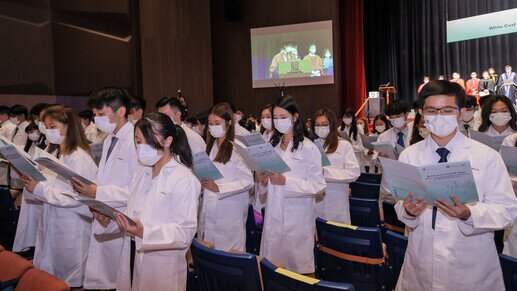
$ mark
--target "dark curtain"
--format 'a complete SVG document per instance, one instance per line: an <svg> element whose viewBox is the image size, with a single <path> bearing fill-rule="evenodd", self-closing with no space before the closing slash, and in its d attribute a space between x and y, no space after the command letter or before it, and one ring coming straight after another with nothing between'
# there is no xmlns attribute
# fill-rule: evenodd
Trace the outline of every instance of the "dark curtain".
<svg viewBox="0 0 517 291"><path fill-rule="evenodd" d="M389 82L395 86L398 91L396 99L404 99L411 102L417 98L417 88L421 84L424 75L428 75L432 79L437 79L439 75L443 75L450 80L453 72L459 72L465 81L470 78L470 73L474 71L481 77L481 72L493 66L498 74L504 71L504 65L510 64L517 69L517 33L469 40L447 44L446 39L446 21L509 9L517 7L517 0L386 0L382 1L372 0L364 0L365 61L366 81L367 91L376 91L380 85Z"/></svg>
<svg viewBox="0 0 517 291"><path fill-rule="evenodd" d="M340 17L340 47L343 63L343 70L341 75L343 87L341 97L342 110L349 107L357 110L361 105L365 98L366 92L365 69L364 64L364 42L363 19L363 4L364 0L347 0L345 1L339 1Z"/></svg>

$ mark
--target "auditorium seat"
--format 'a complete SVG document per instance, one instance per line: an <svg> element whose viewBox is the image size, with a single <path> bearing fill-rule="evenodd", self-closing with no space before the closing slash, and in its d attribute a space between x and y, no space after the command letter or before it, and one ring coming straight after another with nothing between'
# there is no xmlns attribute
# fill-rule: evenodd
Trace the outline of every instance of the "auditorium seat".
<svg viewBox="0 0 517 291"><path fill-rule="evenodd" d="M33 267L31 262L18 255L5 250L0 253L0 290L1 290L9 286L14 286L19 280L25 272Z"/></svg>
<svg viewBox="0 0 517 291"><path fill-rule="evenodd" d="M14 201L10 191L7 187L0 186L0 242L6 250L12 250L12 248L16 231L19 214L19 211L15 208Z"/></svg>
<svg viewBox="0 0 517 291"><path fill-rule="evenodd" d="M379 205L378 200L372 199L366 199L350 197L349 199L351 223L354 225L364 227L381 227L381 223Z"/></svg>
<svg viewBox="0 0 517 291"><path fill-rule="evenodd" d="M400 234L404 234L405 230L405 224L401 221L398 219L394 206L396 205L392 202L388 201L383 201L382 206L384 217L384 228L398 233Z"/></svg>
<svg viewBox="0 0 517 291"><path fill-rule="evenodd" d="M262 234L262 227L257 226L255 219L254 210L251 204L248 207L248 212L246 224L246 252L253 254L258 255L260 251L260 246Z"/></svg>
<svg viewBox="0 0 517 291"><path fill-rule="evenodd" d="M504 282L506 290L517 290L517 258L502 254L499 254L500 261L502 269Z"/></svg>
<svg viewBox="0 0 517 291"><path fill-rule="evenodd" d="M382 173L361 173L357 180L354 182L367 183L377 184L380 185L381 183L382 177Z"/></svg>
<svg viewBox="0 0 517 291"><path fill-rule="evenodd" d="M379 199L380 187L382 176L382 174L372 173L361 173L358 179L354 182L350 183L351 195L352 197L356 198L375 199Z"/></svg>
<svg viewBox="0 0 517 291"><path fill-rule="evenodd" d="M63 291L70 290L70 287L63 281L51 275L46 272L36 269L30 269L23 275L16 287L16 291L31 291L35 290L42 291Z"/></svg>
<svg viewBox="0 0 517 291"><path fill-rule="evenodd" d="M337 290L348 290L350 291L355 290L352 284L336 282L324 281L295 273L279 267L265 258L263 258L260 263L261 272L265 291L314 291Z"/></svg>
<svg viewBox="0 0 517 291"><path fill-rule="evenodd" d="M395 288L401 269L403 263L408 241L407 237L392 231L388 230L385 235L386 239L387 260L388 270L388 283L392 291Z"/></svg>
<svg viewBox="0 0 517 291"><path fill-rule="evenodd" d="M316 218L317 240L317 247L315 251L317 264L317 277L325 280L341 282L353 284L357 290L386 290L387 286L387 276L384 250L381 238L381 232L380 228L359 227L330 222L320 218Z"/></svg>
<svg viewBox="0 0 517 291"><path fill-rule="evenodd" d="M194 263L194 267L198 282L199 290L222 291L242 290L257 291L262 289L261 280L259 270L259 263L257 257L253 254L227 252L214 249L209 246L204 242L198 239L194 239L191 248Z"/></svg>

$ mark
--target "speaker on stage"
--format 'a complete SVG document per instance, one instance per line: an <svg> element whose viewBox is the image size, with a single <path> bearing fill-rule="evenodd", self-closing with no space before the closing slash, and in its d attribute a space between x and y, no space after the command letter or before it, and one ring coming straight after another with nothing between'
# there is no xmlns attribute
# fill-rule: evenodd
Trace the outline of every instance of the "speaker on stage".
<svg viewBox="0 0 517 291"><path fill-rule="evenodd" d="M366 111L367 117L373 118L374 117L380 114L383 114L384 112L385 107L386 103L385 98L380 95L380 92L376 91L372 91L374 92L369 92L369 99L366 105Z"/></svg>

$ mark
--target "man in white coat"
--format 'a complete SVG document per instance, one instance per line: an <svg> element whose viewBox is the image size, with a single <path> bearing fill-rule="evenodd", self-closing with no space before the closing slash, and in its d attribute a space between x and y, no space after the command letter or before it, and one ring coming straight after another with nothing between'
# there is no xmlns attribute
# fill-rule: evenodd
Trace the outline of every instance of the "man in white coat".
<svg viewBox="0 0 517 291"><path fill-rule="evenodd" d="M13 144L15 144L18 148L22 149L24 148L28 138L28 135L25 131L25 129L29 124L28 118L29 114L28 108L23 105L13 105L9 110L9 117L11 122L16 125L12 139ZM11 189L16 189L20 190L23 188L23 184L18 174L11 168L9 186L10 184Z"/></svg>
<svg viewBox="0 0 517 291"><path fill-rule="evenodd" d="M458 122L464 115L465 109L459 109L465 98L465 92L459 85L445 81L431 81L421 90L420 97L425 124L432 134L424 140L409 147L400 154L399 161L417 166L447 162L470 161L480 202L464 204L456 198L453 193L446 193L454 203L450 203L441 198L433 202L434 207L421 198L413 199L418 193L411 194L403 201L399 201L396 206L398 218L405 223L409 231L409 241L396 290L504 290L503 278L494 241L494 231L508 227L517 215L517 203L507 171L501 158L497 152L486 146L468 138L458 131Z"/></svg>
<svg viewBox="0 0 517 291"><path fill-rule="evenodd" d="M95 185L87 185L76 180L73 184L75 189L78 193L104 202L124 212L128 200L131 182L138 165L138 159L134 139L134 125L127 121L131 99L127 91L119 88L107 87L94 92L88 101L88 105L95 115L95 124L103 132L108 134L103 144L103 148ZM123 243L123 232L118 232L111 234L98 234L92 233L85 271L84 289L115 289L116 285L119 256Z"/></svg>
<svg viewBox="0 0 517 291"><path fill-rule="evenodd" d="M17 127L9 118L9 107L5 106L0 106L0 135L9 140L11 140ZM0 163L0 185L8 185L8 171L9 167L7 163Z"/></svg>
<svg viewBox="0 0 517 291"><path fill-rule="evenodd" d="M178 97L164 97L156 103L156 108L158 112L168 115L176 125L179 125L184 130L188 140L192 153L196 153L198 152L205 151L205 142L201 136L197 133L188 127L184 122L187 115L187 104L183 98L179 99Z"/></svg>

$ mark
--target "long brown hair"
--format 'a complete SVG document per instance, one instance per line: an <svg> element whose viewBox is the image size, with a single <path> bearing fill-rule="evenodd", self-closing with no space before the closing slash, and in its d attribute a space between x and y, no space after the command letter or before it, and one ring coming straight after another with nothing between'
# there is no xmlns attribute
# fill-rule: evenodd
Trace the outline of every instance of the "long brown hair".
<svg viewBox="0 0 517 291"><path fill-rule="evenodd" d="M67 155L75 151L80 148L90 154L90 149L88 145L88 142L85 136L83 127L78 116L72 108L66 106L60 105L54 105L46 109L43 119L50 118L61 123L65 124L67 127L66 134L62 149L59 154Z"/></svg>
<svg viewBox="0 0 517 291"><path fill-rule="evenodd" d="M511 116L511 120L508 122L510 127L515 131L517 131L517 114L511 101L509 98L503 95L492 95L488 100L483 107L481 114L482 122L478 130L479 132L483 132L487 131L491 124L490 117L492 108L495 103L500 101L506 104L508 108L509 112Z"/></svg>
<svg viewBox="0 0 517 291"><path fill-rule="evenodd" d="M335 115L333 111L327 108L319 109L315 114L311 126L312 127L311 131L313 134L313 139L319 138L315 134L315 121L317 117L321 116L325 116L329 121L329 127L330 131L324 142L323 148L326 149L326 153L329 154L333 153L337 150L339 141L338 129L337 120Z"/></svg>
<svg viewBox="0 0 517 291"><path fill-rule="evenodd" d="M232 142L234 141L235 133L233 115L230 104L224 102L215 105L211 110L209 114L213 114L225 120L227 127L225 135L224 140L214 160L214 161L219 163L226 164L230 159L232 155L233 147ZM206 152L209 156L212 148L217 139L215 138L207 131L207 141Z"/></svg>

